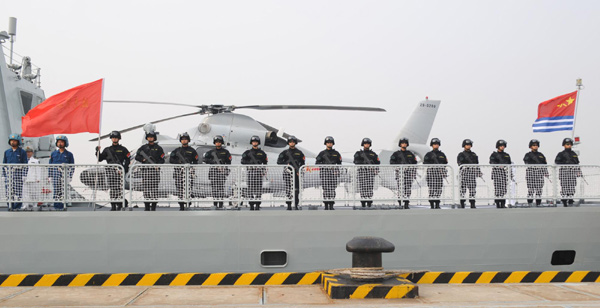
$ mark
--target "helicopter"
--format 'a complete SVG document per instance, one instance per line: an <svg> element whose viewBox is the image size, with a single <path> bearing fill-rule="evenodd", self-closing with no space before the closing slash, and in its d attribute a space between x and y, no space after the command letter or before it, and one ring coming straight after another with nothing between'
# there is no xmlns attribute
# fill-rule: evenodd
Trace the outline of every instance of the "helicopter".
<svg viewBox="0 0 600 308"><path fill-rule="evenodd" d="M189 145L196 150L200 158L208 151L216 147L212 144L215 135L223 136L225 142L224 147L228 149L232 156L232 164L240 164L242 153L251 147L249 141L252 136L259 136L262 141L261 147L269 157L277 157L287 146L287 139L290 135L267 124L259 121L251 117L234 111L241 109L270 110L324 110L349 111L385 112L385 109L374 107L333 106L311 105L250 105L246 106L220 105L192 105L164 102L111 100L105 100L106 103L126 103L183 106L200 109L196 111L154 121L119 130L123 133L142 128L145 133L152 132L157 133L157 142L167 155L175 149L181 146L178 136L167 136L159 134L156 130L159 123L194 115L206 115L197 126L186 130L191 139ZM399 138L406 137L410 139L410 149L421 159L429 149L427 140L441 101L426 99L418 104L393 143L389 150L383 150L380 154L381 161L386 164L397 146ZM265 186L267 190L285 190L280 170L275 174L268 174L267 178L271 178L271 183ZM194 194L198 196L210 196L209 179L200 179L195 181ZM132 182L126 182L126 188L141 191L140 179L134 175L127 177ZM307 164L315 163L316 153L297 145L297 147L305 154ZM84 170L86 179L102 179L103 175L97 176L95 172L104 172L100 169ZM164 197L175 192L168 190L169 185L160 185L159 196ZM101 188L109 188L105 183L96 183L89 180L84 184ZM162 172L161 181L172 181L172 175ZM134 158L136 150L132 150L131 165L139 164ZM396 182L380 183L387 187L395 187ZM340 182L349 182L349 178L342 176ZM351 164L352 160L344 159L343 164ZM98 138L103 139L109 138L109 133ZM271 159L268 164L276 164L276 159ZM309 180L310 183L319 183L315 180ZM98 141L97 137L89 141Z"/></svg>

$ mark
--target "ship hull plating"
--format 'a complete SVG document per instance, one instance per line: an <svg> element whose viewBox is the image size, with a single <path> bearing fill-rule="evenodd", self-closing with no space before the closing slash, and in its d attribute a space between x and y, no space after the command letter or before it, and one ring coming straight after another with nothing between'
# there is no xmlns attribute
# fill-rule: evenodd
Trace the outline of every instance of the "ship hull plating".
<svg viewBox="0 0 600 308"><path fill-rule="evenodd" d="M558 271L597 270L600 266L600 208L588 206L575 208L560 208L449 210L326 211L271 211L251 212L247 211L129 212L68 212L0 213L0 227L3 237L0 247L0 272L5 274L22 273L85 273L224 272L302 272L347 267L351 267L351 254L345 251L345 244L355 236L376 236L384 238L396 245L396 251L382 256L385 269L402 269L448 271ZM280 267L265 267L260 264L262 251L286 251L287 265ZM552 253L558 250L573 250L577 253L573 264L555 266L551 265Z"/></svg>

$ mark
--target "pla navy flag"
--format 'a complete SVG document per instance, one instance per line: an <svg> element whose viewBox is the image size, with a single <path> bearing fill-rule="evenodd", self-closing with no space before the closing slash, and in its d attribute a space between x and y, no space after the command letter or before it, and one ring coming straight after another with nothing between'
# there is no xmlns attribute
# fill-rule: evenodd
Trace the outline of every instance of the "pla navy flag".
<svg viewBox="0 0 600 308"><path fill-rule="evenodd" d="M548 132L568 130L573 130L574 124L575 105L577 96L577 91L571 93L565 94L543 102L538 105L538 117L532 126L533 126L533 132Z"/></svg>

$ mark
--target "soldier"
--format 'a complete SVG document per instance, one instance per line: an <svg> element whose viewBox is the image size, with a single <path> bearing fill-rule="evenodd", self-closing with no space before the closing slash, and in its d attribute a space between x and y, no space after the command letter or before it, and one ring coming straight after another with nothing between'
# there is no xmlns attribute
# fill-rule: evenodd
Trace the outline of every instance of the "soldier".
<svg viewBox="0 0 600 308"><path fill-rule="evenodd" d="M400 173L400 169L395 170L395 178L397 182L399 199L398 201L400 208L409 209L409 200L412 190L412 184L416 177L418 171L413 167L404 167L401 175ZM416 155L407 149L409 142L408 138L402 137L399 141L399 146L401 149L393 153L390 159L390 165L399 164L417 164ZM402 199L404 199L404 208L402 205ZM401 194L401 188L403 189Z"/></svg>
<svg viewBox="0 0 600 308"><path fill-rule="evenodd" d="M289 136L287 141L289 148L281 152L277 160L277 165L288 165L293 167L294 177L294 182L293 193L295 208L297 211L299 208L299 173L301 166L305 165L305 156L302 151L296 148L296 144L298 143L298 139L293 136ZM288 171L284 171L283 175L286 186L286 193L289 199L292 197L292 188L291 186L292 176ZM287 200L287 210L292 210L292 202Z"/></svg>
<svg viewBox="0 0 600 308"><path fill-rule="evenodd" d="M266 167L261 167L251 166L247 168L247 195L250 200L261 200L262 194L262 180L266 173ZM260 144L260 138L257 136L252 136L250 140L252 147L250 150L245 151L242 155L241 163L244 165L266 165L268 162L267 154L263 150L258 147ZM261 201L250 201L250 210L260 210Z"/></svg>
<svg viewBox="0 0 600 308"><path fill-rule="evenodd" d="M142 175L143 195L146 200L144 203L145 207L145 211L156 211L159 184L160 180L160 168L155 166L142 168ZM164 159L165 155L162 147L156 144L157 136L155 132L147 132L145 136L148 143L140 147L137 151L135 158L135 160L144 164L164 164L165 160Z"/></svg>
<svg viewBox="0 0 600 308"><path fill-rule="evenodd" d="M21 148L21 136L18 134L10 134L8 142L11 148L7 149L4 153L3 164L27 164L27 156L26 151ZM7 183L12 180L12 193L13 195L11 199L22 200L23 177L25 176L24 167L15 167L9 168L5 168L4 175L7 180ZM22 203L20 202L11 202L9 210L21 209ZM7 184L7 193L10 189ZM5 174L9 170L10 175Z"/></svg>
<svg viewBox="0 0 600 308"><path fill-rule="evenodd" d="M334 210L333 205L334 207L335 202L330 200L334 200L336 195L335 189L336 189L339 176L339 167L322 167L320 170L319 175L323 192L325 210ZM320 152L316 158L316 165L341 165L342 158L340 153L333 149L335 142L333 137L327 136L324 141L326 149Z"/></svg>
<svg viewBox="0 0 600 308"><path fill-rule="evenodd" d="M565 166L559 168L559 177L561 188L562 204L566 207L574 204L573 197L575 193L575 189L577 182L577 177L582 177L581 169L577 166ZM572 138L565 138L562 143L564 150L558 153L555 160L555 164L560 165L579 165L578 155L572 150L573 142Z"/></svg>
<svg viewBox="0 0 600 308"><path fill-rule="evenodd" d="M210 183L213 199L213 203L216 208L223 208L223 200L225 197L225 181L230 172L230 169L224 166L219 166L217 167L211 167L209 170L208 176ZM213 139L213 144L215 145L215 149L210 150L204 154L203 160L205 164L218 165L231 165L232 158L230 152L223 148L224 140L222 136L217 135Z"/></svg>
<svg viewBox="0 0 600 308"><path fill-rule="evenodd" d="M123 166L123 168L126 175L128 171L130 162L130 153L128 149L118 143L121 139L121 135L119 131L112 131L109 136L112 142L112 146L105 148L100 154L100 146L96 146L96 155L99 162L106 160L108 164L115 164ZM110 190L110 195L111 199L116 200L123 198L123 177L117 169L107 168L106 171L107 180L109 181L108 186ZM123 202L111 202L111 211L122 210L123 206ZM125 199L125 206L126 208L128 203Z"/></svg>
<svg viewBox="0 0 600 308"><path fill-rule="evenodd" d="M465 196L467 189L469 190L469 202L471 208L476 208L475 204L476 186L477 185L476 181L477 177L481 177L482 175L480 168L471 166L465 166L460 169L460 177L461 181L460 190L460 207L465 208L466 201ZM457 162L459 167L465 164L473 165L479 164L478 156L473 152L471 150L473 143L471 139L465 139L462 143L464 151L459 153L457 157Z"/></svg>
<svg viewBox="0 0 600 308"><path fill-rule="evenodd" d="M196 150L188 145L191 140L189 134L185 132L180 135L179 139L182 146L174 150L170 154L169 163L182 165L187 164L198 164L198 155ZM175 181L176 194L180 200L186 199L184 182L185 174L185 167L178 168L174 168L173 177ZM189 191L193 188L194 169L190 169L189 180ZM185 210L186 202L179 202L181 212ZM189 202L187 204L189 207Z"/></svg>
<svg viewBox="0 0 600 308"><path fill-rule="evenodd" d="M536 206L540 206L542 201L541 198L543 187L545 182L544 177L550 177L546 167L528 167L526 170L526 180L528 191L528 197L527 201L530 208L533 204L533 196L536 195ZM537 139L532 139L529 143L530 152L526 153L523 160L525 164L540 165L546 165L547 161L544 155L538 151L540 143Z"/></svg>
<svg viewBox="0 0 600 308"><path fill-rule="evenodd" d="M506 208L506 201L505 196L507 192L508 178L508 166L497 166L492 168L492 173L491 177L494 183L495 197L496 197L495 202L497 208ZM497 165L508 165L512 164L512 162L509 154L504 151L508 143L504 140L498 140L496 144L497 151L493 152L490 157L490 164Z"/></svg>
<svg viewBox="0 0 600 308"><path fill-rule="evenodd" d="M56 137L55 145L59 148L52 152L49 160L49 164L75 164L73 154L66 149L69 145L68 138L62 134ZM49 177L52 178L53 190L53 197L55 201L63 198L64 190L64 183L63 172L61 168L49 168ZM65 204L62 202L55 202L53 207L57 210L63 210ZM68 177L69 182L74 172L73 168L69 168Z"/></svg>
<svg viewBox="0 0 600 308"><path fill-rule="evenodd" d="M367 167L362 167L357 169L358 187L361 198L361 204L363 208L367 206L371 208L372 203L374 180L375 175L377 175L379 171L378 167L369 166ZM371 150L372 142L371 138L363 138L361 142L362 150L356 152L354 156L354 164L359 165L379 165L380 161L377 154Z"/></svg>
<svg viewBox="0 0 600 308"><path fill-rule="evenodd" d="M440 209L440 201L439 199L443 190L443 179L447 177L447 171L445 167L427 167L426 180L429 190L429 201L431 209ZM430 142L430 146L432 147L432 151L428 152L424 157L423 164L433 164L431 165L440 164L449 164L445 154L439 150L442 142L437 138L433 138Z"/></svg>

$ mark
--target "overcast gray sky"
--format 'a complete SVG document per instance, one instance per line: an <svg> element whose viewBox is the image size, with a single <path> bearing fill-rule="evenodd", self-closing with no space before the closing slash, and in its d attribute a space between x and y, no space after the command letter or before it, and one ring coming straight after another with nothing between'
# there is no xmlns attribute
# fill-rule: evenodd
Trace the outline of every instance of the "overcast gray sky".
<svg viewBox="0 0 600 308"><path fill-rule="evenodd" d="M42 68L42 85L47 97L81 84L106 78L104 99L168 101L191 104L320 104L383 107L388 113L289 111L242 111L244 113L305 140L303 146L318 152L326 135L336 136L336 148L344 154L358 150L362 137L372 137L375 149L387 148L418 102L428 96L442 101L431 135L442 140L442 149L454 163L463 138L471 138L482 162L486 164L498 138L508 140L507 152L520 164L530 138L541 139L541 150L552 162L560 148L560 141L571 132L533 133L531 128L540 102L575 90L575 78L582 78L584 83L577 121L577 134L582 138L581 161L587 164L600 164L600 146L597 142L600 86L600 1L196 1L1 1L0 29L7 30L9 16L18 17L17 53L30 56L34 64ZM121 106L105 104L102 128L103 133L194 110L188 108L137 105ZM71 147L77 162L93 162L94 142L88 142L92 134L71 135ZM157 125L161 134L175 134L198 125L201 115ZM141 143L142 131L124 134L124 144L131 150Z"/></svg>

